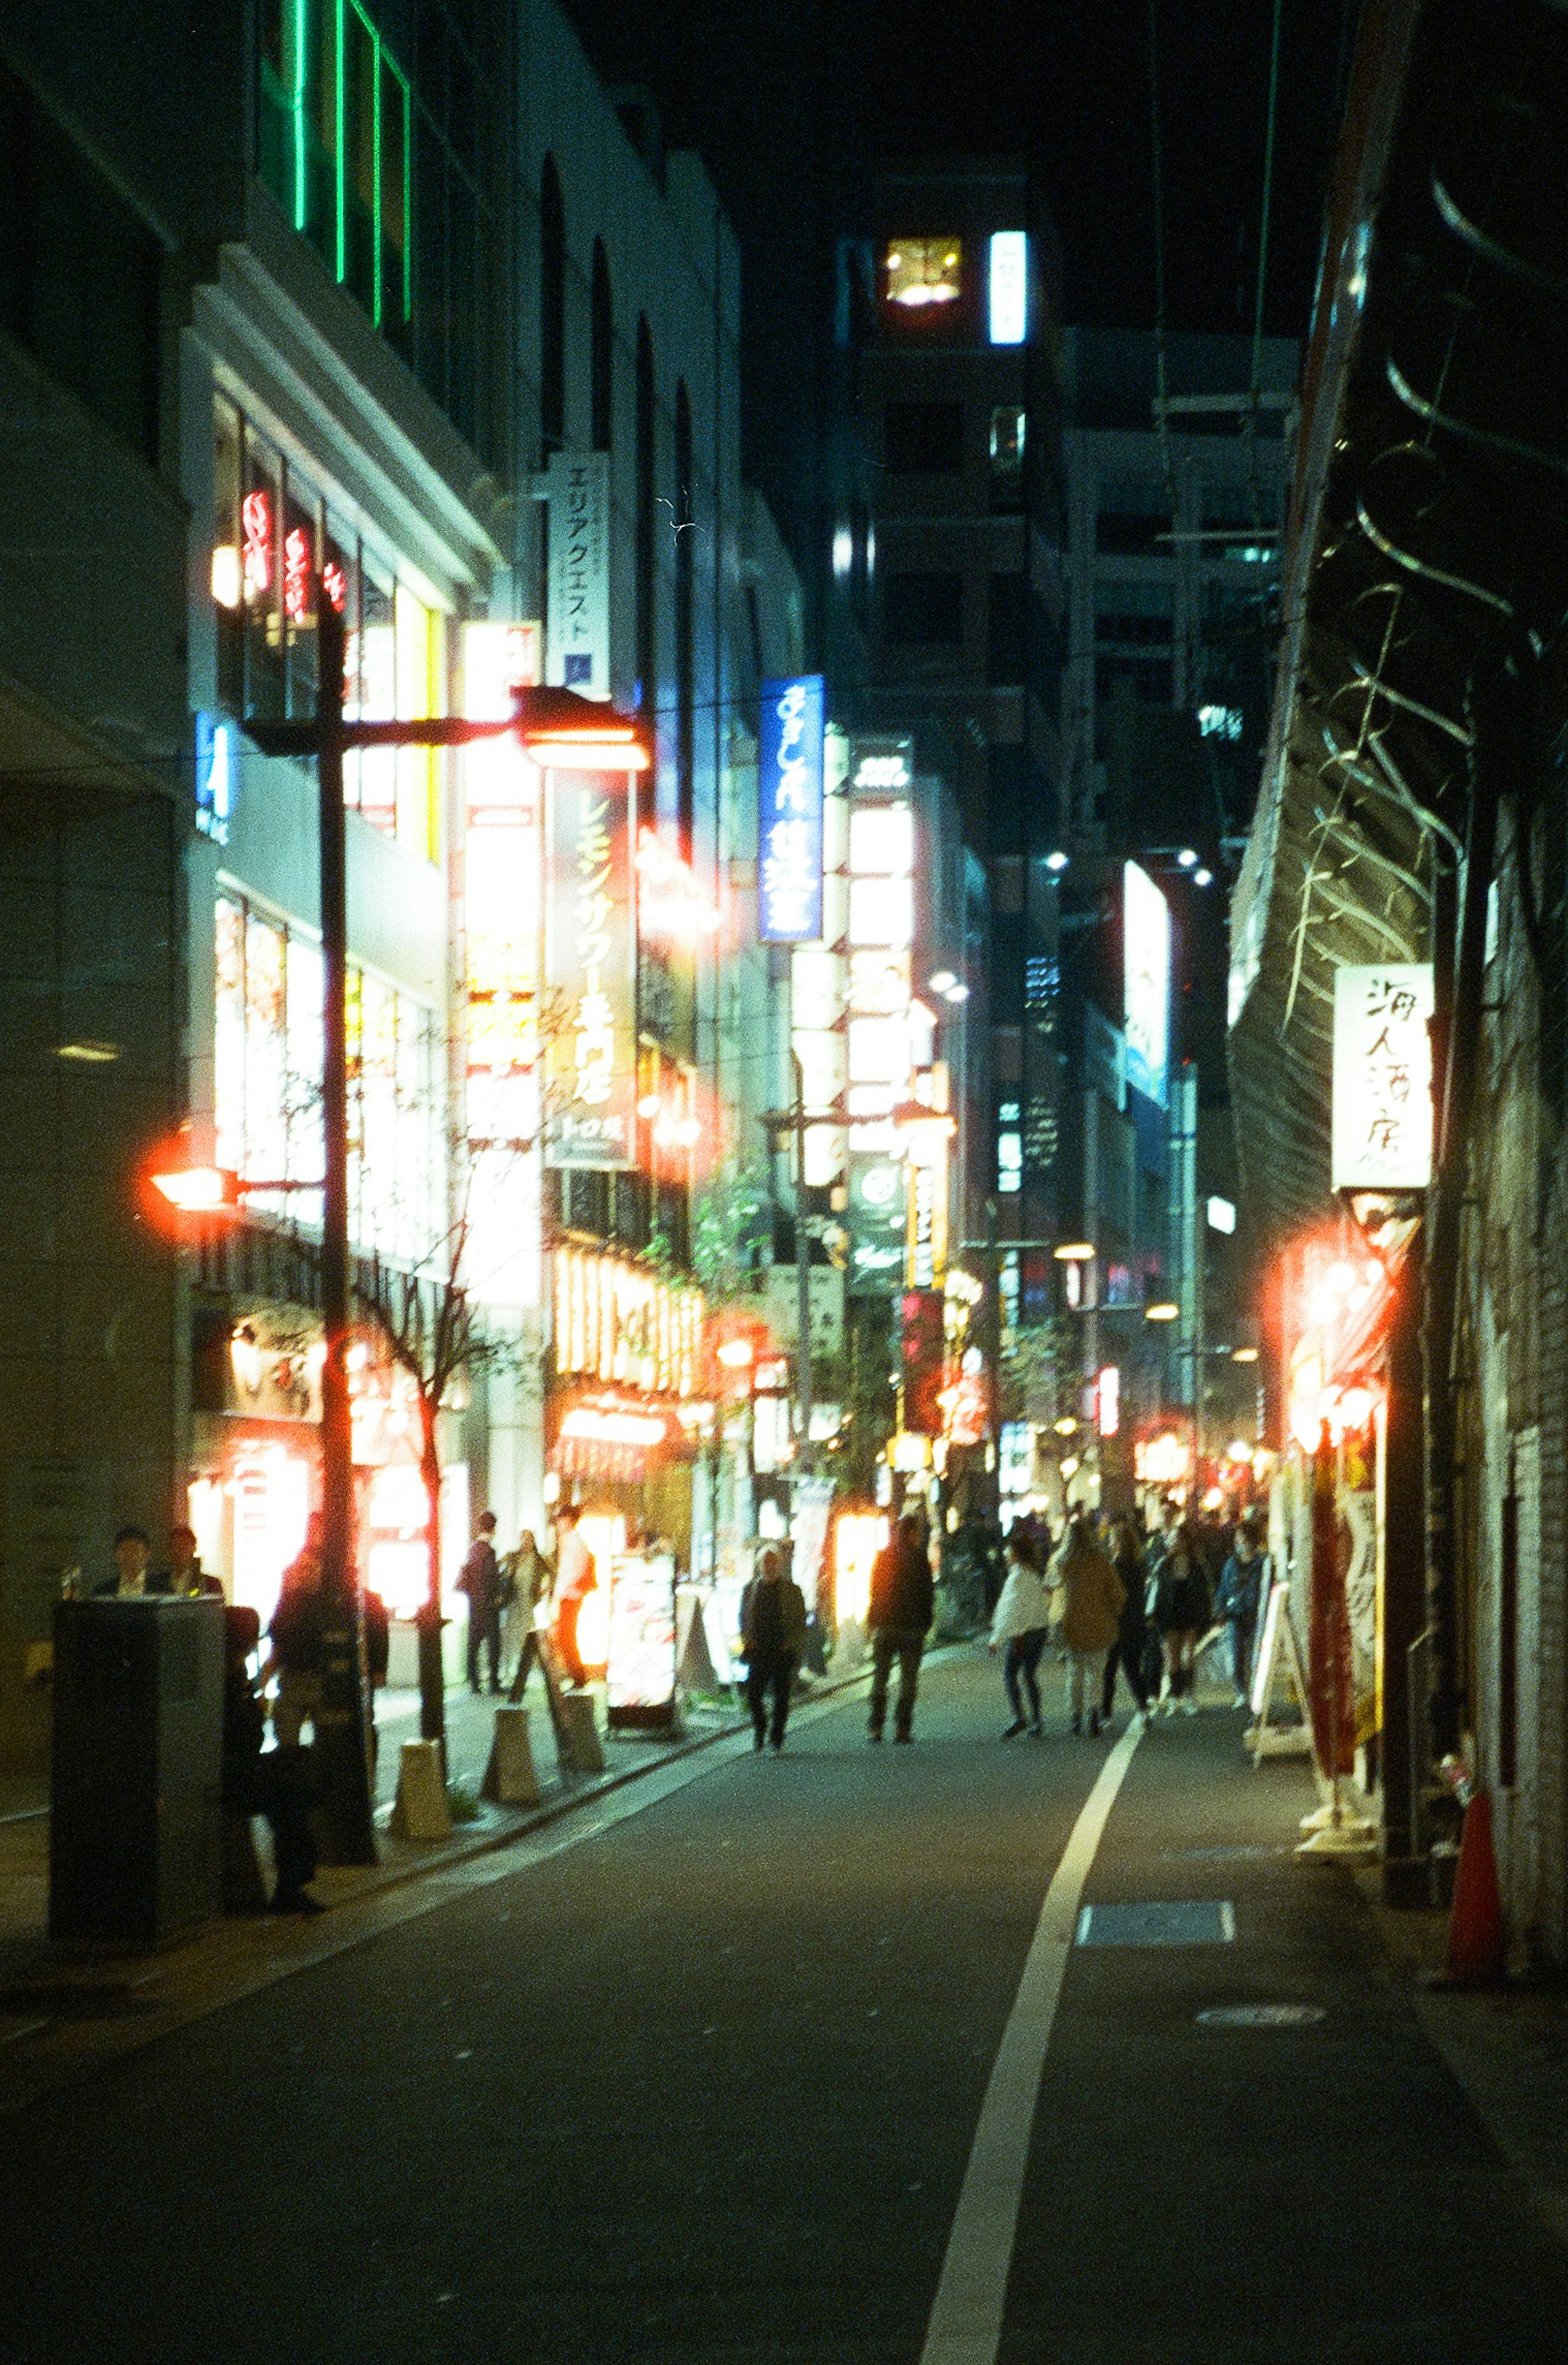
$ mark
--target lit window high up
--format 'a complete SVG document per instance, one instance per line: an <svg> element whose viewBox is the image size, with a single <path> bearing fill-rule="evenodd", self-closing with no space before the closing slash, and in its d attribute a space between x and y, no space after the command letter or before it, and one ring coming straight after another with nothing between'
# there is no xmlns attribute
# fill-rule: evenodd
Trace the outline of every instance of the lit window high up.
<svg viewBox="0 0 1568 2365"><path fill-rule="evenodd" d="M913 813L907 804L866 805L851 810L849 824L849 869L855 875L909 876L913 869Z"/></svg>
<svg viewBox="0 0 1568 2365"><path fill-rule="evenodd" d="M994 232L990 241L989 300L989 337L992 345L1014 345L1024 343L1027 330L1027 236L1021 230Z"/></svg>
<svg viewBox="0 0 1568 2365"><path fill-rule="evenodd" d="M891 241L886 251L886 300L913 311L957 302L961 291L962 243L956 239L913 238Z"/></svg>

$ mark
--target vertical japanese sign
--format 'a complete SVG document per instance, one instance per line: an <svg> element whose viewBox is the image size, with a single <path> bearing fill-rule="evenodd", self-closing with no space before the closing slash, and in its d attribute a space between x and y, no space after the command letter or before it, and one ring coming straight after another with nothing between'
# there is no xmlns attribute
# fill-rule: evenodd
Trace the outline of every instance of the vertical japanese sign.
<svg viewBox="0 0 1568 2365"><path fill-rule="evenodd" d="M610 698L610 480L608 454L602 453L556 454L550 456L547 472L549 500L549 563L546 679L551 685L566 686L593 699Z"/></svg>
<svg viewBox="0 0 1568 2365"><path fill-rule="evenodd" d="M758 861L758 934L764 943L808 943L820 939L823 922L823 876L824 714L823 677L815 675L764 684L760 725Z"/></svg>
<svg viewBox="0 0 1568 2365"><path fill-rule="evenodd" d="M1332 1180L1334 1189L1410 1190L1425 1188L1430 1182L1433 1125L1429 1024L1433 1007L1432 970L1429 963L1341 967L1336 971L1333 1061Z"/></svg>
<svg viewBox="0 0 1568 2365"><path fill-rule="evenodd" d="M547 774L546 970L550 997L547 1028L545 1131L547 1163L558 1168L622 1169L635 1165L636 1074L635 917L627 773L560 768Z"/></svg>

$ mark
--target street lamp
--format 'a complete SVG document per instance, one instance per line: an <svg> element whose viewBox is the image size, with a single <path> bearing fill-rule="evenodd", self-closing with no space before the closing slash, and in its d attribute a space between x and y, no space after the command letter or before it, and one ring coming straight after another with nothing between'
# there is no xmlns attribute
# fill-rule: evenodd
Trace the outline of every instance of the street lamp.
<svg viewBox="0 0 1568 2365"><path fill-rule="evenodd" d="M563 688L516 687L514 714L499 723L449 717L348 722L344 715L345 633L324 581L317 579L318 671L316 710L312 719L282 723L245 722L246 734L263 755L317 760L319 916L323 983L321 1304L325 1352L321 1372L322 1589L328 1608L317 1742L329 1827L327 1860L353 1864L376 1861L369 1777L359 1590L353 1571L352 1421L346 1360L349 1334L349 1153L347 1082L347 920L343 759L350 750L461 746L516 734L541 767L645 770L652 761L642 727L603 705ZM439 1612L433 1607L428 1632L421 1629L421 1695L429 1659L439 1685Z"/></svg>

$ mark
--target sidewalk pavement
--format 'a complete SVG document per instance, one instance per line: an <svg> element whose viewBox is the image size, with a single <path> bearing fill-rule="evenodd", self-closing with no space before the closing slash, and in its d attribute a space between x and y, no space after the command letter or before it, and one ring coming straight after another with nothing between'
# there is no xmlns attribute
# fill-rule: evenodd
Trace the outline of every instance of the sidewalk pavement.
<svg viewBox="0 0 1568 2365"><path fill-rule="evenodd" d="M500 1848L581 1805L743 1727L747 1719L727 1695L684 1702L676 1733L622 1734L604 1732L602 1685L594 1689L606 1760L604 1774L578 1775L559 1765L542 1683L531 1678L526 1701L542 1799L538 1807L512 1808L478 1801L473 1820L455 1823L450 1840L418 1844L396 1839L386 1828L396 1793L401 1743L419 1734L418 1692L383 1691L375 1701L379 1745L375 1810L379 1860L374 1866L322 1867L311 1887L327 1911L318 1917L229 1916L159 1952L85 1956L51 1949L47 1937L49 1821L46 1785L15 1777L0 1793L0 2114L103 2058L151 2040L405 1915L398 1892L451 1873L472 1858ZM489 1756L497 1699L453 1687L445 1700L449 1782L476 1799Z"/></svg>

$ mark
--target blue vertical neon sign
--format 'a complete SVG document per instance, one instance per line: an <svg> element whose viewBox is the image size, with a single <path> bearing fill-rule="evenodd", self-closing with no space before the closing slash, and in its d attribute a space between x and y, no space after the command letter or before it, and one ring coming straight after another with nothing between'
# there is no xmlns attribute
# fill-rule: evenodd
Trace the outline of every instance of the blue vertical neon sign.
<svg viewBox="0 0 1568 2365"><path fill-rule="evenodd" d="M759 739L758 933L763 943L811 943L821 938L823 915L824 689L821 674L764 683Z"/></svg>

